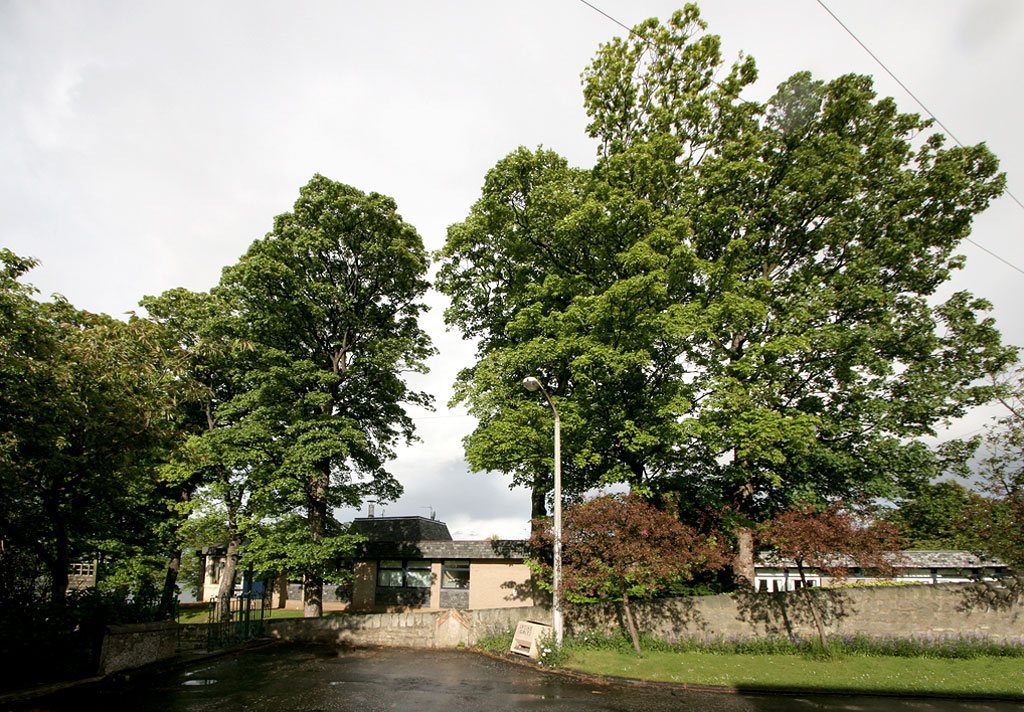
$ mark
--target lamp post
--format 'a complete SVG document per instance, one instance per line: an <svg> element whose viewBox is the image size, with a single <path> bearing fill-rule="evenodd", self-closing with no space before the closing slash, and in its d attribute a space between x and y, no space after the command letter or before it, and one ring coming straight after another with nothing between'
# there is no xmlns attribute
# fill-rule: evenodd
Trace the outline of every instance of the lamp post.
<svg viewBox="0 0 1024 712"><path fill-rule="evenodd" d="M556 644L561 647L563 640L563 625L560 590L561 581L562 537L561 514L562 499L561 494L561 463L560 440L560 420L558 412L548 392L536 377L526 377L521 384L530 392L541 390L553 412L554 418L554 547L552 607L553 625Z"/></svg>

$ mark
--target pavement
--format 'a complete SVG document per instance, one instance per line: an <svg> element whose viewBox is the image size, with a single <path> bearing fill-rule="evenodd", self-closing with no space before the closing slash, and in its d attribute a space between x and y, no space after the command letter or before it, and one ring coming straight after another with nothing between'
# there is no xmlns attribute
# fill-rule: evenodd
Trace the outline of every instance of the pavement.
<svg viewBox="0 0 1024 712"><path fill-rule="evenodd" d="M78 712L91 709L166 712L189 712L246 710L304 712L371 712L394 710L453 712L510 710L652 712L755 712L822 710L921 712L1023 712L1024 703L995 700L958 700L788 693L769 694L718 688L690 688L565 674L470 651L451 650L363 649L276 644L185 662L167 668L79 686L32 699L0 701L0 709L15 712Z"/></svg>

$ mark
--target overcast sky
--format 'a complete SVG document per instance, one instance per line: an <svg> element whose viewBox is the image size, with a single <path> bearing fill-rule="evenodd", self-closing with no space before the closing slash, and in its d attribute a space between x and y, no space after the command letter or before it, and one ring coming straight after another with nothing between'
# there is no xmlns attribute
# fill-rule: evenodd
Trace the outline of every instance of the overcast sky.
<svg viewBox="0 0 1024 712"><path fill-rule="evenodd" d="M442 246L447 226L463 219L479 194L485 172L516 146L553 148L578 166L592 166L595 146L586 137L579 76L599 45L624 30L578 0L314 2L203 1L140 2L0 1L0 211L4 246L42 261L28 278L45 296L60 292L79 308L119 315L136 308L140 297L178 286L205 291L296 199L299 188L316 172L366 191L389 194L432 251ZM964 143L986 142L1001 159L1011 190L1024 199L1024 148L1019 73L1024 67L1024 1L1004 0L825 0L826 4ZM388 515L426 515L432 507L458 538L524 535L530 503L526 491L510 491L503 475L467 472L460 441L473 427L473 419L446 407L456 371L472 362L473 348L442 326L443 297L429 295L434 308L425 324L440 351L430 374L416 384L436 394L437 412L414 413L422 442L402 452L392 469L407 489L402 499L384 508ZM816 0L712 0L701 5L711 33L721 34L728 59L742 51L756 57L761 78L749 97L766 99L781 80L805 68L824 80L849 72L873 74L880 94L894 96L904 111L920 110ZM953 284L989 298L1007 341L1024 345L1020 273L966 242L967 267ZM1024 209L1005 196L977 221L972 239L1018 266L1024 266ZM650 16L667 18L678 4L653 0L593 0L596 6L630 27ZM980 414L952 430L967 433L982 423Z"/></svg>

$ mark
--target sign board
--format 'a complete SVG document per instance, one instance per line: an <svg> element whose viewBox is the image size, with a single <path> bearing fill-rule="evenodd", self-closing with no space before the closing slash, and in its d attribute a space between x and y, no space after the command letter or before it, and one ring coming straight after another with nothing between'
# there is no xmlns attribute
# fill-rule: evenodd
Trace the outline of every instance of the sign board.
<svg viewBox="0 0 1024 712"><path fill-rule="evenodd" d="M539 655L539 643L546 638L550 638L552 629L550 625L534 621L520 621L517 626L511 647L510 652L536 659Z"/></svg>

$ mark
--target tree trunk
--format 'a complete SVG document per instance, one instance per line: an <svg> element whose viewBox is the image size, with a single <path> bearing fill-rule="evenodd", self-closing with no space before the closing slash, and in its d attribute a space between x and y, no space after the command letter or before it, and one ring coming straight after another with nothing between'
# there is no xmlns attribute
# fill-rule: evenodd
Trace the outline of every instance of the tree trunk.
<svg viewBox="0 0 1024 712"><path fill-rule="evenodd" d="M68 571L70 563L66 554L63 557L59 555L55 558L49 572L51 577L51 588L50 593L52 602L59 605L66 599L69 580Z"/></svg>
<svg viewBox="0 0 1024 712"><path fill-rule="evenodd" d="M303 616L306 618L314 618L322 616L322 577L309 574L304 574L303 579Z"/></svg>
<svg viewBox="0 0 1024 712"><path fill-rule="evenodd" d="M278 575L275 584L278 590L277 604L276 607L280 609L285 608L288 598L288 591L289 581L287 572L283 572Z"/></svg>
<svg viewBox="0 0 1024 712"><path fill-rule="evenodd" d="M733 574L734 580L739 590L754 590L756 583L756 574L754 562L754 547L753 530L741 523L732 529L737 541L737 552L733 562ZM750 509L755 491L752 481L748 479L739 486L734 495L734 504L741 517L749 517ZM749 474L752 468L748 462L743 461L743 470Z"/></svg>
<svg viewBox="0 0 1024 712"><path fill-rule="evenodd" d="M182 550L179 544L169 560L162 592L158 617L162 619L170 618L176 591L176 583L180 573ZM194 480L189 480L180 486L178 497L180 503L188 503L197 485ZM179 534L182 526L188 519L188 515L178 511L173 537L175 542L180 542Z"/></svg>
<svg viewBox="0 0 1024 712"><path fill-rule="evenodd" d="M326 523L328 515L327 498L327 488L329 481L329 464L324 463L311 482L307 499L308 523L312 545L316 548L326 535ZM323 581L322 570L306 571L303 576L303 614L305 618L321 617L323 613Z"/></svg>
<svg viewBox="0 0 1024 712"><path fill-rule="evenodd" d="M820 642L823 650L828 648L827 638L824 628L820 610L818 608L815 598L808 589L803 563L798 560L797 562L804 599L810 611L819 635Z"/></svg>
<svg viewBox="0 0 1024 712"><path fill-rule="evenodd" d="M743 589L753 589L756 581L756 575L754 563L754 546L752 530L746 527L741 527L734 530L737 542L737 552L733 562L733 573L737 586Z"/></svg>
<svg viewBox="0 0 1024 712"><path fill-rule="evenodd" d="M637 629L631 611L628 594L625 587L622 587L622 596L624 616L627 628L629 634L634 648L637 654L641 653Z"/></svg>
<svg viewBox="0 0 1024 712"><path fill-rule="evenodd" d="M69 537L67 525L62 516L55 496L44 498L44 505L53 527L54 540L54 549L52 555L43 556L43 561L49 571L51 579L50 595L52 604L63 605L66 599L69 580L70 557L69 550Z"/></svg>
<svg viewBox="0 0 1024 712"><path fill-rule="evenodd" d="M542 527L539 522L547 516L546 501L546 496L548 492L548 488L544 483L544 479L538 475L534 480L531 490L531 535L536 534Z"/></svg>
<svg viewBox="0 0 1024 712"><path fill-rule="evenodd" d="M230 535L225 556L225 564L221 574L217 597L217 604L219 612L218 618L223 621L230 620L230 602L234 589L234 584L239 556L238 552L241 542L241 536L235 532Z"/></svg>
<svg viewBox="0 0 1024 712"><path fill-rule="evenodd" d="M182 554L182 550L180 548L173 552L168 564L165 574L165 580L163 586L158 614L158 620L165 620L170 619L173 612L173 603L175 599L176 587L176 582L179 574Z"/></svg>

